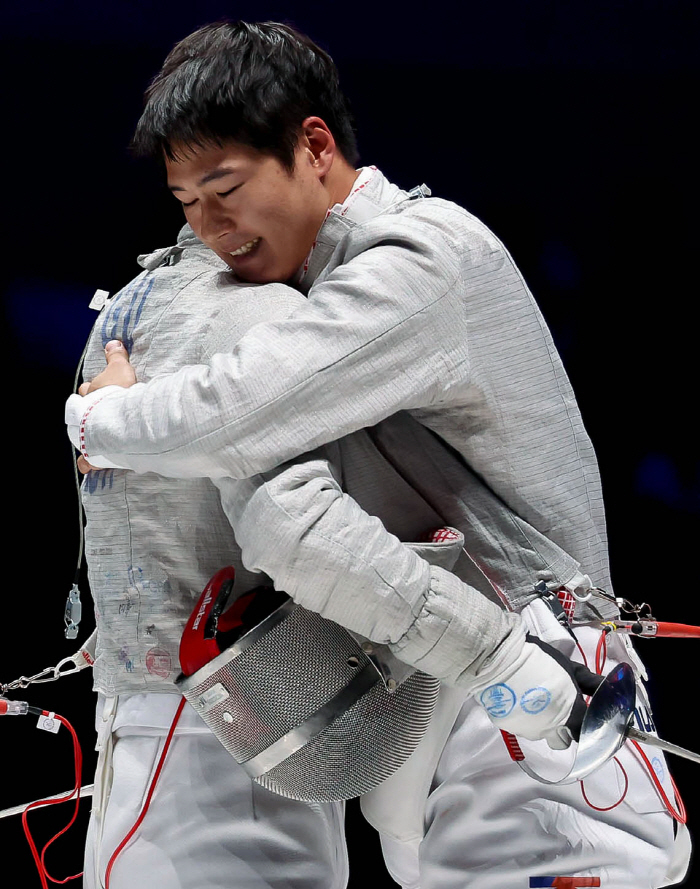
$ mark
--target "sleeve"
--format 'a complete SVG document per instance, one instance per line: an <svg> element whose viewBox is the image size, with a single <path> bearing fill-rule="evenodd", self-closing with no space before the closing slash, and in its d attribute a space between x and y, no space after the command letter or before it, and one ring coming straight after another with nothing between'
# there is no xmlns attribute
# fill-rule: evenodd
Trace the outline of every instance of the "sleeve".
<svg viewBox="0 0 700 889"><path fill-rule="evenodd" d="M429 563L385 529L380 520L364 512L341 488L331 462L319 451L300 461L242 481L218 480L224 508L242 551L243 564L250 570L266 572L279 590L284 590L299 604L378 643L387 644L401 660L451 684L468 688L486 675L499 675L519 658L526 638L519 616L505 612L447 570Z"/></svg>
<svg viewBox="0 0 700 889"><path fill-rule="evenodd" d="M449 400L451 389L467 377L466 326L456 251L438 228L396 217L389 230L368 223L361 242L340 257L341 264L311 290L309 298L288 319L255 325L231 350L214 356L208 365L191 366L106 397L80 418L85 456L101 454L118 465L140 472L152 471L176 477L244 478L268 469L362 427L372 425L402 409L426 406Z"/></svg>

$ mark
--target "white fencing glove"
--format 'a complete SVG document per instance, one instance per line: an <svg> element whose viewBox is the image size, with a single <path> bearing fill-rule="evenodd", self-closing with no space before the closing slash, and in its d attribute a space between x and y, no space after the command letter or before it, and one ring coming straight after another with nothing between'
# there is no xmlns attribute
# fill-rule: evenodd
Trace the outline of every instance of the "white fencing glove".
<svg viewBox="0 0 700 889"><path fill-rule="evenodd" d="M586 707L582 694L593 694L605 678L595 674L582 665L574 662L535 636L528 633L521 654L499 681L477 691L475 695L497 728L531 740L545 739L552 749L566 749L573 740L578 740Z"/></svg>

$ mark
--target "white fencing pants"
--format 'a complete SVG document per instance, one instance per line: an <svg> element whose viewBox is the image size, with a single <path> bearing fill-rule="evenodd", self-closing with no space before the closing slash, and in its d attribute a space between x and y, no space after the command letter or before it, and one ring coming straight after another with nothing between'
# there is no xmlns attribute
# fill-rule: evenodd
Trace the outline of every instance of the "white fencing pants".
<svg viewBox="0 0 700 889"><path fill-rule="evenodd" d="M343 803L315 804L285 799L252 782L189 705L185 706L148 812L133 839L118 856L111 872L110 889L333 889L343 889L347 883L348 867L343 828L344 808ZM108 861L139 815L180 697L175 694L142 694L99 700L97 719L99 759L86 850L84 889L102 889Z"/></svg>
<svg viewBox="0 0 700 889"><path fill-rule="evenodd" d="M587 803L580 784L549 786L529 778L509 756L499 732L474 701L466 701L441 754L425 808L424 839L403 843L381 835L387 870L404 889L523 889L551 885L555 877L579 877L578 885L610 889L654 889L681 879L690 853L677 842L677 859L673 865L674 825L638 756L628 744L618 754L619 765L612 761L584 781ZM345 889L348 873L341 804L307 804L284 799L253 783L187 705L147 817L112 869L112 889ZM103 701L98 716L99 760L88 840L84 889L102 889L106 863L137 818L179 699L177 695L144 694ZM532 604L523 613L530 630L579 661L571 639L541 602ZM571 751L552 751L543 743L520 742L530 767L550 777L566 773ZM669 797L673 801L667 765L659 751L645 748ZM610 638L605 672L630 656L619 637ZM590 629L577 632L591 667L600 633Z"/></svg>
<svg viewBox="0 0 700 889"><path fill-rule="evenodd" d="M580 784L549 786L529 778L509 756L501 735L478 704L469 699L463 706L441 756L425 810L425 838L401 843L385 835L381 835L386 864L396 882L406 889L524 889L535 886L599 886L603 889L654 889L681 880L690 858L687 832L681 830L674 857L674 825L637 753L627 743L616 757L584 781L587 803ZM522 613L531 631L579 662L572 640L542 602L535 602ZM520 742L528 764L545 777L556 778L566 775L573 751L552 751L544 742ZM667 765L661 752L647 746L645 750L670 800L674 801ZM611 637L604 674L621 661L631 662L630 654L620 637ZM595 669L595 649L601 632L583 628L576 632L591 669ZM623 801L615 806L625 790L625 772L629 785ZM555 877L582 879L554 883Z"/></svg>

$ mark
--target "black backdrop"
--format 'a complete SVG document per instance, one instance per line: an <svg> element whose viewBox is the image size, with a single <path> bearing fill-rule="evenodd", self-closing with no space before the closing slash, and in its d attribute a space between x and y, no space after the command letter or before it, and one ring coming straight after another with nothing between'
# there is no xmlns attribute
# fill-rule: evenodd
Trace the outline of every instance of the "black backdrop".
<svg viewBox="0 0 700 889"><path fill-rule="evenodd" d="M696 293L691 201L697 151L690 120L697 93L697 11L691 0L588 0L436 4L429 16L397 3L341 8L324 3L239 2L41 2L30 0L2 14L2 73L5 97L1 201L4 208L3 311L6 388L5 585L0 682L36 671L73 652L62 633L62 611L78 554L77 502L62 421L63 404L93 315L86 305L97 287L114 292L136 273L135 255L172 242L181 218L157 171L130 158L126 147L141 106L142 91L173 43L199 25L225 17L290 21L334 54L357 119L363 163L374 163L404 188L426 181L435 194L457 200L485 220L506 243L538 298L564 359L599 456L607 505L613 576L618 594L650 602L657 618L700 624L695 602L696 572L693 568L700 507L700 466L696 444ZM71 783L69 738L37 732L26 718L0 723L3 772L0 808L64 789ZM693 671L700 642L657 640L641 644L652 673L651 691L660 735L686 746L695 747ZM60 712L74 723L85 748L87 782L94 759L89 675L84 674L26 692L30 702ZM374 867L373 886L392 885L377 858L377 842L349 806L353 886L366 866ZM17 817L0 822L0 839L22 868L21 886L39 886ZM78 870L87 805L72 838L64 838L47 859L59 876ZM671 764L688 806L691 830L698 821L696 798L698 766L676 758ZM47 811L33 816L40 836L48 837L62 820ZM93 625L88 607L84 633Z"/></svg>

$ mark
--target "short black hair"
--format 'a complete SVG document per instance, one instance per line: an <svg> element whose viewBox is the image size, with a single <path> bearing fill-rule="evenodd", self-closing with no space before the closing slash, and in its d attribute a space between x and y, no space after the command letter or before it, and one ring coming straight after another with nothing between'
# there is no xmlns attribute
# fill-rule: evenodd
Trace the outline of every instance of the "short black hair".
<svg viewBox="0 0 700 889"><path fill-rule="evenodd" d="M273 22L253 23L224 21L204 26L175 45L145 94L146 104L135 131L132 147L138 155L166 157L171 160L186 154L188 149L234 141L274 156L290 171L294 168L295 151L303 120L310 116L318 116L325 121L346 161L356 167L358 155L354 124L347 99L340 90L337 68L330 56L309 38L288 25Z"/></svg>

